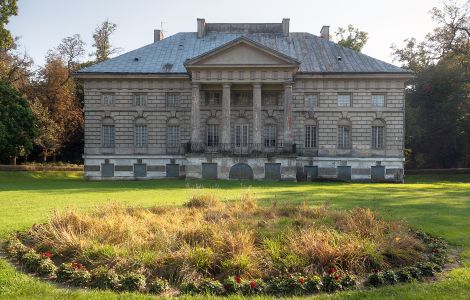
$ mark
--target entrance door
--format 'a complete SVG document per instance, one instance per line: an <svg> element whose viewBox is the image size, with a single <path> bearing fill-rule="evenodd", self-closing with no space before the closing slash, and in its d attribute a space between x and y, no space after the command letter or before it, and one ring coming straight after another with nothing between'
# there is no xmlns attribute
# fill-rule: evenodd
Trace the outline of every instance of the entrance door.
<svg viewBox="0 0 470 300"><path fill-rule="evenodd" d="M235 125L235 147L238 151L236 152L245 153L248 151L248 125L246 124L239 124Z"/></svg>

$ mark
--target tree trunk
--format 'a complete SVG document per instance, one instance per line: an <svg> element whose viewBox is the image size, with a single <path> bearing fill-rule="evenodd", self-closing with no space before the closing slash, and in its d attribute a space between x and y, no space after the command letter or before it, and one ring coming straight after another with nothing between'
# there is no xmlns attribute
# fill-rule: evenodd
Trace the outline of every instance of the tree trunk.
<svg viewBox="0 0 470 300"><path fill-rule="evenodd" d="M10 156L10 165L16 165L17 156L16 158L16 156L12 156L11 158Z"/></svg>
<svg viewBox="0 0 470 300"><path fill-rule="evenodd" d="M44 151L43 156L43 163L46 163L47 161L47 155Z"/></svg>

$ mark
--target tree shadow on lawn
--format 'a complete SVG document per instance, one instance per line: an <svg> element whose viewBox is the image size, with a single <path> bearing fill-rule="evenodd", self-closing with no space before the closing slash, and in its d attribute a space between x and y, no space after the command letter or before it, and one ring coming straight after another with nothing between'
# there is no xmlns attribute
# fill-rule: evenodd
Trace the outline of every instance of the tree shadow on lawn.
<svg viewBox="0 0 470 300"><path fill-rule="evenodd" d="M277 191L274 195L268 192L261 195L260 205L269 206L275 202L279 205L286 204L327 205L337 209L351 209L357 207L367 207L378 212L386 219L405 221L414 227L435 235L443 237L455 246L470 247L470 190L450 191L429 197L423 197L422 193L426 193L428 189L414 189L415 195L411 194L405 189L398 189L395 194L383 192L373 192L369 190L360 192L338 191L327 193L323 191L317 194L292 191Z"/></svg>

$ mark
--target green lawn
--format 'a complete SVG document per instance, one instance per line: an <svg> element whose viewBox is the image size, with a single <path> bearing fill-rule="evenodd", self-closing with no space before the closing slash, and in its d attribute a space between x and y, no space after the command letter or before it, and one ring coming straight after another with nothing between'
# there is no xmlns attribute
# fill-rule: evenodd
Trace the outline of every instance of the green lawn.
<svg viewBox="0 0 470 300"><path fill-rule="evenodd" d="M444 278L437 282L408 284L365 291L344 292L331 295L323 295L318 298L354 299L470 299L470 175L438 176L407 176L407 184L292 183L288 182L185 181L181 180L174 180L115 182L94 182L84 181L80 172L0 172L0 239L4 239L9 233L28 228L33 224L45 220L51 211L71 207L82 209L92 209L97 205L109 202L114 202L135 206L150 206L164 204L182 204L192 193L195 186L206 188L226 199L236 198L243 189L250 188L257 196L262 204L272 201L298 203L306 202L310 204L327 203L336 208L369 207L379 212L386 218L403 219L416 228L442 237L461 251L462 266L445 274ZM0 258L0 298L11 299L118 299L127 298L136 299L151 298L144 295L64 289L17 272L6 260Z"/></svg>

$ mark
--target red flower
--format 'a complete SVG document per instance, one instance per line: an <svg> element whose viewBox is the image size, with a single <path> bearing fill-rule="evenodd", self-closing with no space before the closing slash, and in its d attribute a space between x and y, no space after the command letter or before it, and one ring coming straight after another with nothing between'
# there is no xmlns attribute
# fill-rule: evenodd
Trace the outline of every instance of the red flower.
<svg viewBox="0 0 470 300"><path fill-rule="evenodd" d="M298 280L301 285L303 285L305 283L305 279L302 277L300 277L299 280Z"/></svg>
<svg viewBox="0 0 470 300"><path fill-rule="evenodd" d="M377 274L377 272L378 274L380 270L378 269L373 269L373 273Z"/></svg>
<svg viewBox="0 0 470 300"><path fill-rule="evenodd" d="M240 275L236 275L238 276L235 276L235 279L236 283L240 284L241 283L241 279Z"/></svg>
<svg viewBox="0 0 470 300"><path fill-rule="evenodd" d="M340 275L337 275L333 278L338 281L341 277Z"/></svg>
<svg viewBox="0 0 470 300"><path fill-rule="evenodd" d="M73 269L77 269L81 270L86 268L80 263L76 262L72 262L71 266L72 266Z"/></svg>
<svg viewBox="0 0 470 300"><path fill-rule="evenodd" d="M50 258L54 255L50 252L44 252L43 254L42 252L42 257L46 258Z"/></svg>
<svg viewBox="0 0 470 300"><path fill-rule="evenodd" d="M432 253L436 253L439 252L437 248L433 248L432 251Z"/></svg>
<svg viewBox="0 0 470 300"><path fill-rule="evenodd" d="M327 272L328 274L332 274L336 272L336 269L331 267L332 268L329 268Z"/></svg>
<svg viewBox="0 0 470 300"><path fill-rule="evenodd" d="M250 287L253 289L254 289L258 286L257 285L256 281L251 281L250 283Z"/></svg>

